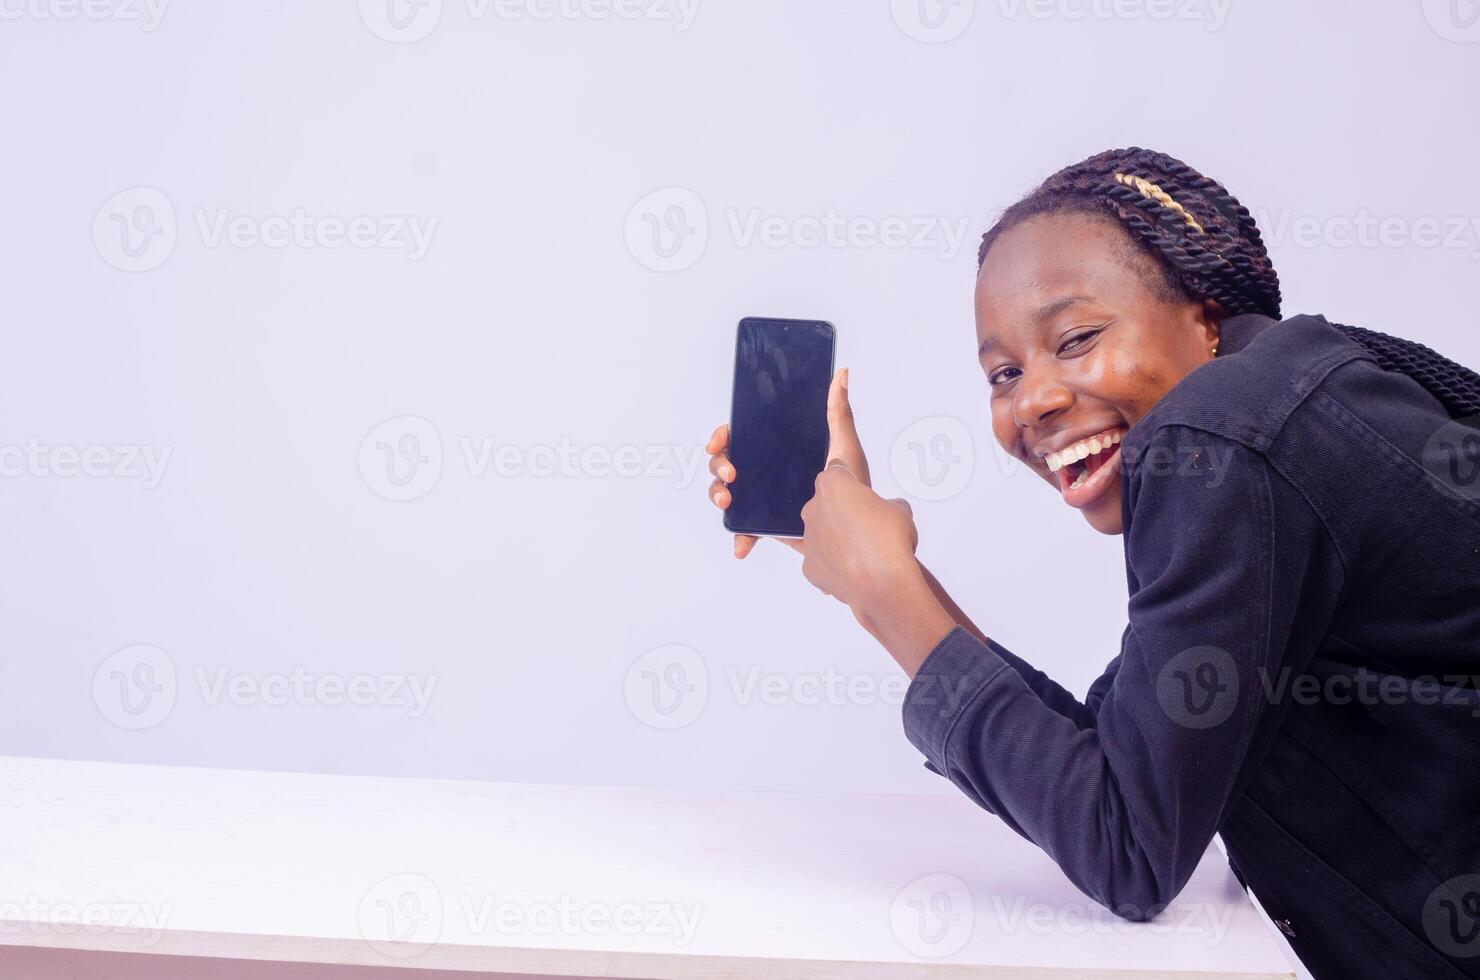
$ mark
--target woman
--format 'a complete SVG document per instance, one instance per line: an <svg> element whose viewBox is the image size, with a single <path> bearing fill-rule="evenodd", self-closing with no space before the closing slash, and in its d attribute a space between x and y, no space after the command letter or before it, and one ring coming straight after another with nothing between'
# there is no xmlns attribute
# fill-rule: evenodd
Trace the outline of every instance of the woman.
<svg viewBox="0 0 1480 980"><path fill-rule="evenodd" d="M1167 155L1135 148L1101 153L1058 173L1005 213L980 244L975 326L996 438L1102 533L1124 534L1130 598L1119 652L1082 702L978 629L915 558L916 532L908 505L874 494L849 407L846 371L835 378L829 401L832 449L804 512L803 574L845 604L912 678L903 707L905 732L933 769L1046 851L1084 893L1126 918L1148 919L1180 892L1216 833L1222 833L1232 864L1317 978L1480 976L1480 609L1480 436L1462 421L1480 417L1480 377L1415 343L1305 315L1280 321L1280 284L1249 212L1220 185ZM724 509L736 474L723 425L711 438L711 499ZM737 537L735 555L745 557L756 540Z"/></svg>

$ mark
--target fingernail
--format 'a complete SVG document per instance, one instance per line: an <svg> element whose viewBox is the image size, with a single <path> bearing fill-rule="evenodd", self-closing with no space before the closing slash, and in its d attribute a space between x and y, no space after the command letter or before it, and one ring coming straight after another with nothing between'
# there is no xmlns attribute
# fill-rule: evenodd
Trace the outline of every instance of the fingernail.
<svg viewBox="0 0 1480 980"><path fill-rule="evenodd" d="M842 389L846 391L848 387L848 369L846 368L842 369L841 385Z"/></svg>

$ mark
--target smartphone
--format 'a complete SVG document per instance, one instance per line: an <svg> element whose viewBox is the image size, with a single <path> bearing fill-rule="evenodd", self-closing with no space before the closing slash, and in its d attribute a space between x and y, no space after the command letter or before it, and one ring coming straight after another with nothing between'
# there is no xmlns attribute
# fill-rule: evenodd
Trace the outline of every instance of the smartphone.
<svg viewBox="0 0 1480 980"><path fill-rule="evenodd" d="M737 480L729 485L731 504L724 512L724 525L729 531L751 535L795 538L804 535L801 510L813 494L816 478L825 466L828 443L826 404L834 366L835 328L825 321L747 317L738 324L728 455L737 470Z"/></svg>

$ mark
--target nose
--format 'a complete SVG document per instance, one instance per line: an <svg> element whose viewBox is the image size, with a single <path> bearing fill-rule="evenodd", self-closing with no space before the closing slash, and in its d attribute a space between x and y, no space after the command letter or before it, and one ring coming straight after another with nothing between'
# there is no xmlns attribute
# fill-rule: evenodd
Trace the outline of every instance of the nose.
<svg viewBox="0 0 1480 980"><path fill-rule="evenodd" d="M1054 371L1046 367L1028 365L1023 368L1014 392L1013 407L1016 422L1021 427L1029 428L1041 425L1072 405L1074 398L1072 391L1066 386Z"/></svg>

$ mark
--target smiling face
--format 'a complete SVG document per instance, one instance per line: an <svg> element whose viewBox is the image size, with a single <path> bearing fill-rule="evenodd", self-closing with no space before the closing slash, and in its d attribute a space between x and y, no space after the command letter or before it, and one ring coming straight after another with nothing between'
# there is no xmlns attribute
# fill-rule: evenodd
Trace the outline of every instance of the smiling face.
<svg viewBox="0 0 1480 980"><path fill-rule="evenodd" d="M994 436L1006 450L1024 461L1103 534L1123 533L1119 438L1189 372L1211 359L1218 337L1216 304L1189 301L1163 285L1153 259L1143 254L1111 218L1072 212L1038 214L1002 232L992 245L978 275L975 308L980 361L989 383Z"/></svg>

